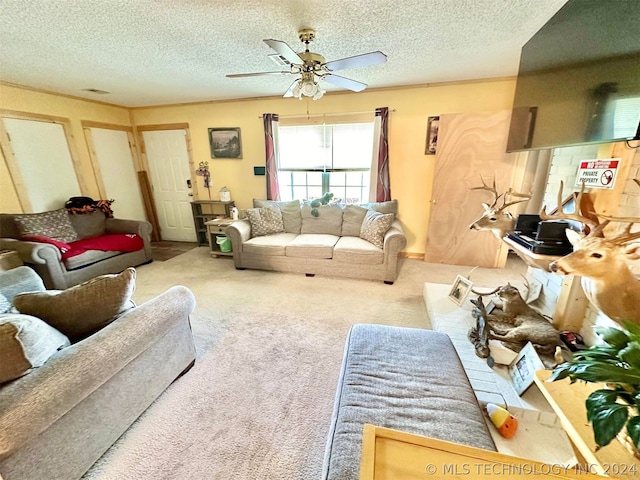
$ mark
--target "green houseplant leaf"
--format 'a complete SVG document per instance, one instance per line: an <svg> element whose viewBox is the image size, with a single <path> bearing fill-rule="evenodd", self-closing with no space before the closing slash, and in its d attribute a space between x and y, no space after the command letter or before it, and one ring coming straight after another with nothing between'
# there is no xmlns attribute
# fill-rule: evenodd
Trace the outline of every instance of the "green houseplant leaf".
<svg viewBox="0 0 640 480"><path fill-rule="evenodd" d="M636 447L636 448L640 449L640 416L635 416L630 419L627 424L627 431L632 440Z"/></svg>
<svg viewBox="0 0 640 480"><path fill-rule="evenodd" d="M580 380L593 383L605 383L608 387L593 391L586 400L587 419L591 423L597 445L601 447L608 445L624 427L636 448L640 448L640 385L640 326L626 323L627 331L608 327L597 327L596 331L605 343L575 353L573 359L557 366L548 381L560 380L569 377L572 383Z"/></svg>
<svg viewBox="0 0 640 480"><path fill-rule="evenodd" d="M628 334L621 330L616 328L610 327L605 327L599 326L594 328L597 335L601 337L604 342L617 349L624 348L630 340Z"/></svg>
<svg viewBox="0 0 640 480"><path fill-rule="evenodd" d="M627 406L614 403L615 404L600 406L597 410L591 411L590 418L593 427L595 442L600 446L605 446L609 444L613 438L617 435L627 422L629 414Z"/></svg>

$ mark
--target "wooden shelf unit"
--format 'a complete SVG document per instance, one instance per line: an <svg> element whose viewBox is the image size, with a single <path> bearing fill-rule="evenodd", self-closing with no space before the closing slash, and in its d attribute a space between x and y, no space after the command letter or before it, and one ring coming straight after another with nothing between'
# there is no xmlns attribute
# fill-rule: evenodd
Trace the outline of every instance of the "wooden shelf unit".
<svg viewBox="0 0 640 480"><path fill-rule="evenodd" d="M198 200L191 203L197 239L199 246L209 245L209 241L206 222L213 219L223 217L231 218L231 208L235 206L235 201Z"/></svg>
<svg viewBox="0 0 640 480"><path fill-rule="evenodd" d="M569 378L553 382L546 382L552 372L548 370L538 370L535 375L535 382L538 387L558 416L580 459L585 465L589 465L591 470L601 475L606 475L616 478L634 478L640 471L640 462L616 438L608 445L597 450L592 428L587 419L585 400L591 392L603 387L604 385L579 381L571 384ZM614 468L621 471L613 471ZM621 470L626 468L626 472Z"/></svg>

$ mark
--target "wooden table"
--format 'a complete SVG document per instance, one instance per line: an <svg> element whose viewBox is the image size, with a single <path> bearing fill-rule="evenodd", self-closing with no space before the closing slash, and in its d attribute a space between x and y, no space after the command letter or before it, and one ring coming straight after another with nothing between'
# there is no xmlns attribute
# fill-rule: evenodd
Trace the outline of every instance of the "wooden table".
<svg viewBox="0 0 640 480"><path fill-rule="evenodd" d="M600 476L587 472L577 472L559 465L551 465L449 442L365 424L364 430L360 474L360 480L435 480L447 479L468 480L492 480L496 479L513 480L530 480L534 478L559 480L563 479L602 480Z"/></svg>
<svg viewBox="0 0 640 480"><path fill-rule="evenodd" d="M233 252L222 252L219 245L216 242L216 235L225 235L226 228L232 224L235 220L225 217L223 218L218 218L203 222L206 228L210 249L210 253L212 257L225 256L233 256Z"/></svg>
<svg viewBox="0 0 640 480"><path fill-rule="evenodd" d="M546 382L552 372L548 370L538 370L534 381L561 420L562 424L574 447L581 463L589 466L591 470L614 477L623 479L640 478L640 463L616 438L607 446L595 451L596 444L593 435L592 427L587 421L585 401L589 394L595 390L603 388L602 384L586 383L581 381L571 384L569 379L553 382Z"/></svg>

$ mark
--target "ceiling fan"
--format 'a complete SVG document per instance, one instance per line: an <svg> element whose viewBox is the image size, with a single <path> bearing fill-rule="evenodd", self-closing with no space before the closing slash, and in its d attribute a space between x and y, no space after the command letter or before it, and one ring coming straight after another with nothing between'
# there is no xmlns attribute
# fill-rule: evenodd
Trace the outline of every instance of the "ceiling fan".
<svg viewBox="0 0 640 480"><path fill-rule="evenodd" d="M305 44L305 51L297 54L288 44L281 40L267 39L263 41L277 53L270 55L279 65L291 67L289 71L278 71L234 74L226 75L227 78L235 78L272 75L283 75L287 74L300 75L291 85L283 97L293 97L301 99L303 95L317 100L323 96L325 92L318 83L317 79L357 92L364 90L367 86L366 84L334 74L333 71L374 65L385 63L387 58L384 53L377 51L327 62L322 55L309 51L309 43L315 39L316 32L311 29L303 29L298 32L300 41Z"/></svg>

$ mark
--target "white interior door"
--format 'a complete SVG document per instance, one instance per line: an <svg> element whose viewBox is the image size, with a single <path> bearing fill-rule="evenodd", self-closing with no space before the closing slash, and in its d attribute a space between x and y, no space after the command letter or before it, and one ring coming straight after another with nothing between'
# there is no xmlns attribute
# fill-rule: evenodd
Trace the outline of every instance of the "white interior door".
<svg viewBox="0 0 640 480"><path fill-rule="evenodd" d="M32 212L36 213L56 209L63 208L65 203L70 197L82 195L64 130L62 124L42 121L8 118L4 118L3 121L9 135L12 149L15 156Z"/></svg>
<svg viewBox="0 0 640 480"><path fill-rule="evenodd" d="M134 161L129 143L127 131L98 128L89 128L93 149L105 190L106 198L115 200L112 206L115 218L138 220L146 220L145 212L137 176L134 166Z"/></svg>
<svg viewBox="0 0 640 480"><path fill-rule="evenodd" d="M190 201L193 200L186 181L191 179L185 130L144 131L143 138L149 167L154 198L162 240L195 242L197 240Z"/></svg>

